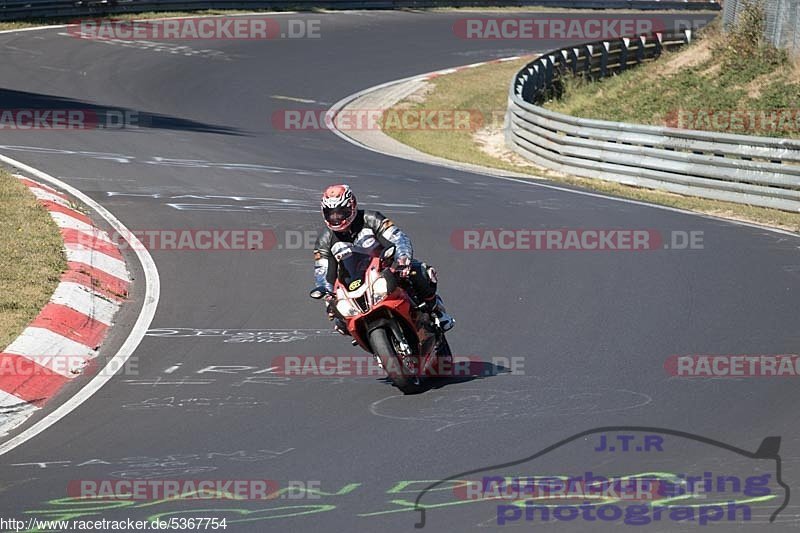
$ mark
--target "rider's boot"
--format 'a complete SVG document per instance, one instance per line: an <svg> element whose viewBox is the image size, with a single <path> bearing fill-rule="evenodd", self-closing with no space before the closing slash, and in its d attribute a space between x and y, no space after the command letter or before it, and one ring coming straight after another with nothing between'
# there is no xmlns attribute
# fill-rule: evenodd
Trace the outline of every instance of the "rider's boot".
<svg viewBox="0 0 800 533"><path fill-rule="evenodd" d="M332 319L334 324L333 329L342 335L349 336L350 334L347 329L346 322L342 319L338 317L335 317Z"/></svg>
<svg viewBox="0 0 800 533"><path fill-rule="evenodd" d="M437 294L425 303L431 308L431 313L435 321L443 331L447 331L453 328L455 324L455 319L447 313L441 297Z"/></svg>

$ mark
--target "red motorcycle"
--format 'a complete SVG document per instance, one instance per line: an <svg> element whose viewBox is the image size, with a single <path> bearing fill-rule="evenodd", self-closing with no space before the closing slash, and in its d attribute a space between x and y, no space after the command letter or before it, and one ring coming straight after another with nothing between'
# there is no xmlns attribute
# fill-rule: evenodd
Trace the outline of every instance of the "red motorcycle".
<svg viewBox="0 0 800 533"><path fill-rule="evenodd" d="M444 367L452 364L451 352L444 333L435 316L417 306L389 267L393 260L394 247L389 247L380 254L368 253L357 247L353 248L339 260L339 270L334 290L336 300L335 311L345 322L354 344L374 355L379 365L387 374L392 383L406 395L423 391L423 380L427 377L442 375ZM327 293L324 287L317 287L310 292L310 296L315 299L323 298Z"/></svg>

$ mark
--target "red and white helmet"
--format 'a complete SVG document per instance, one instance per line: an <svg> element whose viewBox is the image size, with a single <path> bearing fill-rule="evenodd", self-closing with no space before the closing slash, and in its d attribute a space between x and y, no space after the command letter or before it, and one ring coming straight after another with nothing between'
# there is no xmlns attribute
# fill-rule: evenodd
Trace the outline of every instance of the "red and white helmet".
<svg viewBox="0 0 800 533"><path fill-rule="evenodd" d="M355 218L357 213L357 203L356 198L348 184L338 184L329 186L324 192L321 199L321 205L322 213L326 224L332 231L344 231L349 227Z"/></svg>

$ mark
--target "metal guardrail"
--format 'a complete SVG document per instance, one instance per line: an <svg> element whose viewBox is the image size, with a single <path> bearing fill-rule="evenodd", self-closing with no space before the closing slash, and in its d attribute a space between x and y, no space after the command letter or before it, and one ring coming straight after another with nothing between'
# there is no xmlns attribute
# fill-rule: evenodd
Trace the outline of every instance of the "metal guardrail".
<svg viewBox="0 0 800 533"><path fill-rule="evenodd" d="M382 9L419 8L443 6L463 7L480 6L539 6L559 8L681 10L719 10L719 3L707 0L489 0L260 0L0 0L0 21L37 18L100 16L134 12L218 9L303 9L320 8L343 9Z"/></svg>
<svg viewBox="0 0 800 533"><path fill-rule="evenodd" d="M691 29L638 38L599 42L561 49L544 54L521 69L513 79L509 91L505 142L516 152L540 166L577 176L596 178L687 195L800 212L800 140L728 134L579 118L547 110L537 104L558 93L561 76L569 73L599 78L657 58L662 51L679 47L691 41Z"/></svg>

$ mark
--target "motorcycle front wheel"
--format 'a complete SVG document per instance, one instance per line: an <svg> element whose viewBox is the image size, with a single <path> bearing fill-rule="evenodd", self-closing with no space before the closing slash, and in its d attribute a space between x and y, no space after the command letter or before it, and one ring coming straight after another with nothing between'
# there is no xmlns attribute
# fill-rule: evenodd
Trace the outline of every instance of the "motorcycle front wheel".
<svg viewBox="0 0 800 533"><path fill-rule="evenodd" d="M382 364L394 386L405 394L414 394L421 391L421 383L420 378L406 375L403 370L404 366L402 360L398 355L392 342L390 337L393 333L383 328L378 328L370 331L370 342L374 352L379 357Z"/></svg>

